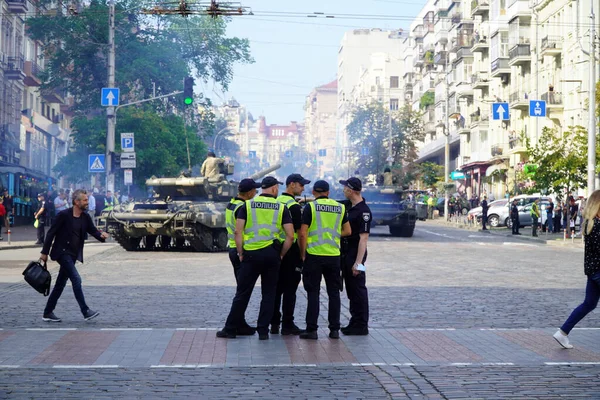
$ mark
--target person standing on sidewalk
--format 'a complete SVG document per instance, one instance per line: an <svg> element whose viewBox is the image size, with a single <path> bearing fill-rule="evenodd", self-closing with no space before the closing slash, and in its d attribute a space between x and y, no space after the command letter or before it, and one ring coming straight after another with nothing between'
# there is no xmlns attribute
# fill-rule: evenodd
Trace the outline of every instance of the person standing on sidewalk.
<svg viewBox="0 0 600 400"><path fill-rule="evenodd" d="M512 234L515 235L520 235L519 230L520 226L519 213L517 200L515 198L512 203L510 214L512 225Z"/></svg>
<svg viewBox="0 0 600 400"><path fill-rule="evenodd" d="M0 205L0 241L3 240L2 233L2 227L4 224L4 220L6 217L6 211L4 206L1 202Z"/></svg>
<svg viewBox="0 0 600 400"><path fill-rule="evenodd" d="M13 199L13 197L9 195L8 191L9 190L5 188L3 191L2 203L5 209L6 215L5 213L4 224L7 230L11 229L10 228L10 221L12 216L14 216L15 210Z"/></svg>
<svg viewBox="0 0 600 400"><path fill-rule="evenodd" d="M340 298L341 285L340 252L341 237L350 235L351 229L346 214L345 206L334 200L328 198L330 188L328 182L319 179L313 186L313 194L316 200L308 204L302 218L302 225L298 238L300 250L300 256L304 262L303 273L303 282L307 295L306 330L300 334L300 339L318 339L318 322L320 303L320 290L321 278L324 277L329 300L328 309L329 337L333 339L339 339L341 303Z"/></svg>
<svg viewBox="0 0 600 400"><path fill-rule="evenodd" d="M43 245L45 238L45 225L47 213L45 198L45 196L43 193L39 193L37 198L38 200L38 208L33 217L37 220L37 240L36 245Z"/></svg>
<svg viewBox="0 0 600 400"><path fill-rule="evenodd" d="M589 198L583 215L582 232L584 235L584 272L587 277L587 282L584 302L577 307L570 315L563 325L553 336L563 348L569 349L573 347L569 340L568 336L573 328L588 314L596 308L600 297L600 190L595 190Z"/></svg>
<svg viewBox="0 0 600 400"><path fill-rule="evenodd" d="M256 182L252 179L242 179L238 186L238 196L230 201L226 210L226 227L228 236L229 258L232 265L236 284L240 284L238 278L241 265L236 246L235 239L236 218L237 218L239 209L245 202L254 198L256 194L256 189L260 188L261 184ZM243 321L237 331L237 335L254 335L256 328L249 325L246 321L244 316Z"/></svg>
<svg viewBox="0 0 600 400"><path fill-rule="evenodd" d="M367 246L372 218L372 213L361 194L362 188L362 182L357 177L353 177L339 182L344 186L344 195L348 201L344 202L348 210L348 219L351 229L351 235L344 239L342 245L342 272L349 301L349 309L351 316L348 326L341 328L343 335L368 335L369 308L368 291L366 287L366 272L364 266L367 259Z"/></svg>
<svg viewBox="0 0 600 400"><path fill-rule="evenodd" d="M76 260L83 263L84 234L87 232L101 242L110 236L105 232L101 233L95 226L91 218L86 212L88 204L87 193L83 190L74 190L73 195L73 207L60 212L57 216L55 222L48 232L40 257L42 261L47 261L49 253L51 259L59 263L60 269L56 282L47 302L43 315L43 320L47 322L58 322L62 321L54 314L54 310L68 280L70 280L72 285L74 294L85 320L89 320L97 317L99 313L90 309L86 303L82 288L82 281L75 265Z"/></svg>
<svg viewBox="0 0 600 400"><path fill-rule="evenodd" d="M484 193L483 198L483 199L481 203L482 211L482 218L481 216L482 224L482 228L483 232L488 230L486 226L488 215L487 217L488 212L488 208L489 208L487 200L487 197Z"/></svg>
<svg viewBox="0 0 600 400"><path fill-rule="evenodd" d="M540 199L539 198L534 201L534 202L531 207L530 214L532 218L532 234L533 238L538 236L537 232L540 215L539 204Z"/></svg>
<svg viewBox="0 0 600 400"><path fill-rule="evenodd" d="M285 206L277 201L278 185L283 184L273 177L267 176L261 182L262 193L240 207L236 222L235 239L238 256L241 262L237 288L227 320L223 329L217 332L216 336L220 338L236 338L237 330L241 325L257 279L261 276L261 287L262 297L257 325L259 340L269 340L268 330L273 314L277 283L281 261L293 243L294 233L291 215ZM279 240L284 234L285 238L282 247Z"/></svg>
<svg viewBox="0 0 600 400"><path fill-rule="evenodd" d="M68 200L66 199L66 195L64 189L60 189L58 196L55 198L53 203L55 208L56 214L56 215L60 212L68 208Z"/></svg>
<svg viewBox="0 0 600 400"><path fill-rule="evenodd" d="M296 293L301 280L302 262L298 242L298 236L302 223L302 210L295 197L301 195L304 190L304 186L311 182L300 175L296 173L288 176L286 180L286 190L276 199L280 202L285 205L290 212L294 228L294 241L290 249L282 260L278 280L274 311L271 323L271 334L278 334L280 325L281 325L281 335L297 335L301 333L301 329L294 324L294 315L296 300Z"/></svg>
<svg viewBox="0 0 600 400"><path fill-rule="evenodd" d="M576 203L574 197L570 197L569 206L569 232L575 236L577 216L578 218L579 207Z"/></svg>
<svg viewBox="0 0 600 400"><path fill-rule="evenodd" d="M552 199L550 197L549 202L550 203L546 206L547 220L547 232L549 233L553 233L554 229L553 218L554 204Z"/></svg>

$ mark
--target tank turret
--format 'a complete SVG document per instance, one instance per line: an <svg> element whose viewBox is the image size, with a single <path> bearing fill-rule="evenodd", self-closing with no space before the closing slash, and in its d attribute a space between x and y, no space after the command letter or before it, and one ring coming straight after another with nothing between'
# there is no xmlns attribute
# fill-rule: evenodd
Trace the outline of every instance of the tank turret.
<svg viewBox="0 0 600 400"><path fill-rule="evenodd" d="M281 168L281 163L277 163L277 164L257 172L248 177L251 179L256 180L257 180L262 178L270 173L275 171L280 168Z"/></svg>

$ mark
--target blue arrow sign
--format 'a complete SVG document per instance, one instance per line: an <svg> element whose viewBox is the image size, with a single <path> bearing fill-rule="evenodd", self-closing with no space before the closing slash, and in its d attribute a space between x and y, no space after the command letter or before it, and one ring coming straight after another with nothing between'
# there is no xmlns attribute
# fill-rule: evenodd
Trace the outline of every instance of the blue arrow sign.
<svg viewBox="0 0 600 400"><path fill-rule="evenodd" d="M366 156L370 155L369 154L369 148L367 147L363 147L361 153L361 155Z"/></svg>
<svg viewBox="0 0 600 400"><path fill-rule="evenodd" d="M492 119L495 120L509 120L510 118L509 105L508 103L493 103L492 108Z"/></svg>
<svg viewBox="0 0 600 400"><path fill-rule="evenodd" d="M546 117L546 101L540 100L530 100L529 105L529 116L534 117Z"/></svg>
<svg viewBox="0 0 600 400"><path fill-rule="evenodd" d="M119 104L119 96L120 92L119 88L102 88L101 97L101 105L104 106L118 106Z"/></svg>
<svg viewBox="0 0 600 400"><path fill-rule="evenodd" d="M96 173L100 173L105 172L105 155L103 154L92 154L88 155L88 172Z"/></svg>

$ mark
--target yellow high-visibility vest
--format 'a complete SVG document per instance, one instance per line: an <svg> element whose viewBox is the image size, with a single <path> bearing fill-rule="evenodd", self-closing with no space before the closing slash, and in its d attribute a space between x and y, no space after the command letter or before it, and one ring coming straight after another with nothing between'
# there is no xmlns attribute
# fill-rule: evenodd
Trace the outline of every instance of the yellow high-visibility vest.
<svg viewBox="0 0 600 400"><path fill-rule="evenodd" d="M345 206L332 199L316 199L314 202L310 203L312 218L308 231L307 246L307 252L312 255L323 256L340 256L341 223L345 212Z"/></svg>

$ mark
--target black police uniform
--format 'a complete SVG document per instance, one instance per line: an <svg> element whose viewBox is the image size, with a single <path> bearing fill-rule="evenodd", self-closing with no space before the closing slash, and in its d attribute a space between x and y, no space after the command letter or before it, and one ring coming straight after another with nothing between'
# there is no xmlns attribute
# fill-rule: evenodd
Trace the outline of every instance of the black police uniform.
<svg viewBox="0 0 600 400"><path fill-rule="evenodd" d="M317 323L319 315L320 302L319 301L319 295L322 276L324 278L329 299L328 310L328 327L330 331L340 331L340 310L341 306L340 293L342 289L340 275L340 257L334 256L324 256L312 255L307 252L303 272L303 284L307 294L308 300L306 318L306 331L310 332L317 331L318 327ZM310 227L312 223L312 210L308 205L304 210L302 218L302 223ZM341 222L341 227L348 221L347 215L343 215ZM326 195L318 199L328 199Z"/></svg>
<svg viewBox="0 0 600 400"><path fill-rule="evenodd" d="M487 224L488 203L486 199L485 199L481 202L482 212L482 230L487 230L486 224Z"/></svg>
<svg viewBox="0 0 600 400"><path fill-rule="evenodd" d="M350 201L343 202L348 210L348 218L352 231L350 236L342 239L342 272L350 305L349 309L351 317L348 327L359 331L368 329L369 312L368 291L366 287L366 273L362 270L357 276L353 276L352 268L356 260L361 233L370 233L372 216L371 211L364 199L353 207ZM365 264L367 257L367 253L366 251L361 264Z"/></svg>
<svg viewBox="0 0 600 400"><path fill-rule="evenodd" d="M281 244L275 239L272 245L259 250L244 251L243 258L239 269L237 290L232 303L231 309L226 321L224 332L234 337L238 330L244 322L244 316L254 288L259 276L261 277L261 287L262 297L256 330L260 334L267 334L269 324L272 318L274 307L276 289L281 259L280 259ZM292 219L288 209L284 206L282 221L282 225L291 224ZM247 220L246 204L239 207L237 214L237 219ZM266 197L276 197L266 194L260 194Z"/></svg>
<svg viewBox="0 0 600 400"><path fill-rule="evenodd" d="M279 275L275 300L275 304L273 316L271 322L271 333L278 333L280 322L282 327L282 334L296 334L294 322L294 313L296 301L296 294L301 278L301 272L302 264L299 247L296 240L293 244L282 260ZM295 232L299 232L302 222L302 210L299 204L294 204L287 208L290 213ZM282 193L281 196L287 196L294 198L292 194Z"/></svg>
<svg viewBox="0 0 600 400"><path fill-rule="evenodd" d="M43 207L44 211L40 214L38 216L37 239L36 244L43 244L45 240L45 226L46 220L48 213L48 203L44 200L39 202L36 212L37 214Z"/></svg>

